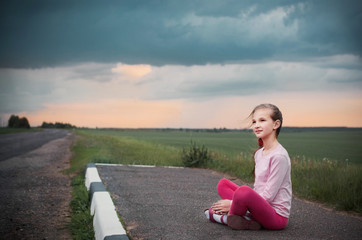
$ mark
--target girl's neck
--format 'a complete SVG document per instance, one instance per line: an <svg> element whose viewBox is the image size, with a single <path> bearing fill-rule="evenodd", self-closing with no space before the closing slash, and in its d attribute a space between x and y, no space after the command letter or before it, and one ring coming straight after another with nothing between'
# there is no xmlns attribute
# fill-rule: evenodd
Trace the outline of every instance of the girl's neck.
<svg viewBox="0 0 362 240"><path fill-rule="evenodd" d="M269 137L271 138L263 139L263 143L264 151L267 152L274 149L274 148L279 144L277 138L275 137Z"/></svg>

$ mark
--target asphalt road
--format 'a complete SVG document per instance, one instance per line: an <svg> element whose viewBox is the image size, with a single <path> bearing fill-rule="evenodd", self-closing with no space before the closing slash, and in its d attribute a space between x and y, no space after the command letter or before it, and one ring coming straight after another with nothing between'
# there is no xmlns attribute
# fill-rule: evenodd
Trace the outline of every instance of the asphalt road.
<svg viewBox="0 0 362 240"><path fill-rule="evenodd" d="M204 169L145 167L115 166L97 166L101 179L114 200L118 212L126 224L126 228L134 240L143 239L251 239L362 239L362 218L335 212L310 203L293 198L291 214L289 224L286 229L279 231L262 230L258 231L235 231L223 225L209 222L202 211L208 207L219 198L216 192L216 186L219 180L224 176L213 171ZM241 186L239 181L234 181Z"/></svg>
<svg viewBox="0 0 362 240"><path fill-rule="evenodd" d="M12 157L18 156L40 147L46 143L52 140L65 137L68 132L64 130L54 129L44 129L46 130L35 132L28 132L13 134L0 134L0 161L2 161Z"/></svg>
<svg viewBox="0 0 362 240"><path fill-rule="evenodd" d="M75 137L70 132L63 130L46 130L38 132L10 134L0 135L0 239L71 239L70 231L67 227L70 221L70 213L69 204L71 200L71 180L70 176L63 174L62 171L69 168L69 163L71 155L70 147Z"/></svg>

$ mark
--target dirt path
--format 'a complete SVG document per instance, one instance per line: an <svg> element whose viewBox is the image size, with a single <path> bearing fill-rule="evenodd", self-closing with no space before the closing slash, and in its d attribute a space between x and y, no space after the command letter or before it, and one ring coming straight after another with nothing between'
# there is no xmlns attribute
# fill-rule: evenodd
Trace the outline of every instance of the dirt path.
<svg viewBox="0 0 362 240"><path fill-rule="evenodd" d="M71 155L69 148L75 138L70 132L62 132L63 136L59 135L60 138L53 140L30 152L0 161L0 239L71 239L70 231L66 228L70 221L70 213L69 204L71 200L71 177L64 174L61 171L69 168L69 163ZM31 141L36 141L33 135Z"/></svg>

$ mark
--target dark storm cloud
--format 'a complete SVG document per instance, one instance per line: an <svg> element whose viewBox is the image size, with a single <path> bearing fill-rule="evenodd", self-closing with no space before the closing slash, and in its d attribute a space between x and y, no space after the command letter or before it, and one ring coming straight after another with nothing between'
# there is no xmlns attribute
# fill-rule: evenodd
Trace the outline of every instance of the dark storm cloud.
<svg viewBox="0 0 362 240"><path fill-rule="evenodd" d="M36 1L0 1L0 67L39 67L82 62L121 62L131 64L147 63L153 65L177 64L187 65L248 60L271 59L296 60L306 57L346 54L361 55L361 38L362 28L361 1L204 1ZM282 17L283 25L271 30L274 23L268 18L268 14L282 7L288 14ZM266 25L258 27L260 23Z"/></svg>

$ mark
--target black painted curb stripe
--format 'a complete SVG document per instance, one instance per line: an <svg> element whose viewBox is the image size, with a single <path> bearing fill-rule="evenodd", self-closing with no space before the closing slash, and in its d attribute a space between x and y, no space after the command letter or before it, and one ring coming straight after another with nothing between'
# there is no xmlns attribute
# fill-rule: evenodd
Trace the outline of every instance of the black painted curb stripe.
<svg viewBox="0 0 362 240"><path fill-rule="evenodd" d="M105 188L103 183L101 182L91 182L90 187L89 193L90 201L90 205L92 205L93 197L95 192L107 192Z"/></svg>
<svg viewBox="0 0 362 240"><path fill-rule="evenodd" d="M96 164L94 163L88 163L86 167L86 168L90 168L91 167L96 168Z"/></svg>
<svg viewBox="0 0 362 240"><path fill-rule="evenodd" d="M103 239L106 240L129 240L129 239L127 235L110 235L112 236L107 236Z"/></svg>

